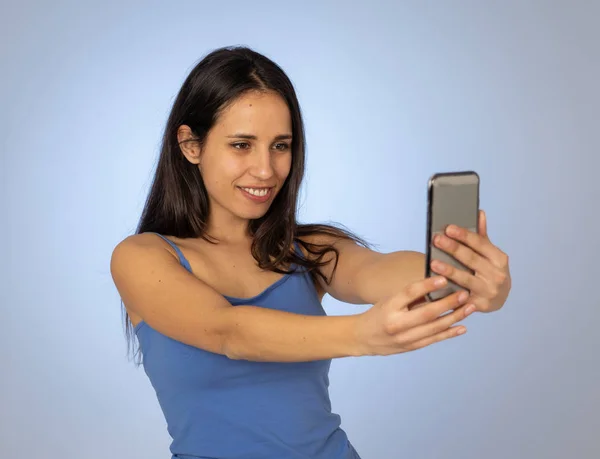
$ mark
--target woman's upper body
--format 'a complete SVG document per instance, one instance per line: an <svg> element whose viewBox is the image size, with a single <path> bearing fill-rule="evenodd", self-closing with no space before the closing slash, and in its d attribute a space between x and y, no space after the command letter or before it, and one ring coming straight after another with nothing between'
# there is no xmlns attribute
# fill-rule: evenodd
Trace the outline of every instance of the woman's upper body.
<svg viewBox="0 0 600 459"><path fill-rule="evenodd" d="M253 457L267 459L291 458L300 459L358 459L358 455L342 429L340 416L332 412L329 396L329 371L331 360L279 363L229 359L225 356L182 343L158 332L142 320L136 319L135 332L143 352L144 368L155 390L173 440L170 449L173 457L230 458ZM239 296L223 295L234 306L247 304L311 316L325 316L319 295L310 275L300 268L298 273L281 275L271 279L265 278L269 285L258 282L251 290L239 291ZM182 267L202 278L204 271L199 263L199 252L188 244L183 244L183 250L169 238L148 234L146 238L153 238L176 256ZM235 284L236 270L226 266L220 271L224 278ZM241 269L236 273L244 272L243 264L235 264Z"/></svg>
<svg viewBox="0 0 600 459"><path fill-rule="evenodd" d="M377 253L350 232L326 225L300 225L296 220L298 194L304 172L304 129L298 102L291 82L274 62L246 48L220 49L206 56L191 72L177 96L166 127L158 166L137 232L117 245L111 257L111 272L127 313L128 326L137 332L146 369L171 425L176 425L174 445L182 445L195 427L202 432L202 446L186 455L200 458L205 450L217 457L238 457L225 454L227 434L232 442L244 440L238 451L255 448L254 441L265 441L262 457L337 457L313 451L315 445L338 445L338 457L351 457L336 416L330 412L325 378L331 358L405 352L456 336L464 327L453 327L470 312L463 307L468 298L481 311L498 309L506 299L510 285L506 256L489 242L483 221L479 234L464 232L454 238L443 238L446 250L477 271L475 276L447 269L440 278L424 280L424 254L413 252ZM320 303L325 292L342 302L375 305L364 313L326 317ZM456 294L416 309L412 307L447 278L471 289L471 295ZM243 436L244 426L257 417L270 418L267 437ZM220 392L221 422L210 423L213 398ZM277 438L290 449L287 456L282 453L265 438ZM301 438L292 438L299 424L305 427ZM294 384L305 384L302 394L294 393ZM267 379L260 392L253 383ZM337 443L328 443L328 435L338 435ZM191 365L181 364L188 358L198 359ZM190 264L183 262L177 250L181 250ZM292 419L283 418L280 405ZM187 399L196 409L185 408ZM172 245L156 235L167 236ZM312 409L320 403L320 414Z"/></svg>

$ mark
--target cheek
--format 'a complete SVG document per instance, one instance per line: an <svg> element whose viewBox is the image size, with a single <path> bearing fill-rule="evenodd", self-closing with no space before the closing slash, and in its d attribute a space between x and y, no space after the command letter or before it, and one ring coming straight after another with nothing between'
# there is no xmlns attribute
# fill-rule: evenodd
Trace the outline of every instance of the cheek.
<svg viewBox="0 0 600 459"><path fill-rule="evenodd" d="M289 174L291 170L292 158L292 154L280 157L277 161L275 167L277 174L281 179L286 179Z"/></svg>
<svg viewBox="0 0 600 459"><path fill-rule="evenodd" d="M224 155L221 159L222 160L209 163L203 168L203 177L208 189L217 189L228 186L239 177L244 168L240 161L233 158L229 158Z"/></svg>

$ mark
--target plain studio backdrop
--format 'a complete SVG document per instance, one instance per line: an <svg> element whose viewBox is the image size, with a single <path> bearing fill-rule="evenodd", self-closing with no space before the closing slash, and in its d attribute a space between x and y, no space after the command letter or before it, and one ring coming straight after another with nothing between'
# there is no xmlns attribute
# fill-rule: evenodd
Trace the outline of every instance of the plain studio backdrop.
<svg viewBox="0 0 600 459"><path fill-rule="evenodd" d="M295 84L307 126L307 176L301 193L300 220L341 222L385 251L424 249L426 184L431 173L472 169L481 175L481 207L487 211L491 240L510 255L513 281L511 298L500 312L469 317L467 335L413 353L384 358L335 359L331 372L331 398L349 437L364 459L428 458L559 458L592 459L600 456L600 387L598 269L598 230L600 154L600 3L591 1L232 2L170 1L56 1L3 1L0 14L1 277L0 366L0 457L167 459L170 439L152 388L143 371L127 361L119 298L108 271L113 246L134 231L152 177L162 131L174 97L188 72L203 55L219 46L245 44L279 62ZM365 307L342 304L329 298L323 301L328 314L360 313Z"/></svg>

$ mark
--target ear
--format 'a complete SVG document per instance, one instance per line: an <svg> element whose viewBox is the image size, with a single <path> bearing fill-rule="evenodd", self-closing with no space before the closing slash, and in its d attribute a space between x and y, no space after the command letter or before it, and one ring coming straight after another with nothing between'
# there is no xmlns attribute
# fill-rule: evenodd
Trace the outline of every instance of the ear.
<svg viewBox="0 0 600 459"><path fill-rule="evenodd" d="M178 143L183 155L185 156L188 161L194 164L199 164L201 151L201 146L199 142L189 126L185 125L180 125L177 131L177 137Z"/></svg>

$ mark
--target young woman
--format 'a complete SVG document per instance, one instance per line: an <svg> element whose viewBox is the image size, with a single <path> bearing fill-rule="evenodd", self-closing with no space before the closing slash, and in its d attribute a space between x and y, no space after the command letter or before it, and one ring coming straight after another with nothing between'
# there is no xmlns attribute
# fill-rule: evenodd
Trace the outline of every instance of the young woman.
<svg viewBox="0 0 600 459"><path fill-rule="evenodd" d="M137 232L117 245L111 257L111 273L124 304L128 339L134 332L139 342L144 368L156 392L173 440L170 451L175 458L347 459L359 457L340 425L340 417L331 410L328 390L330 359L348 356L388 355L411 351L460 335L466 328L455 324L474 311L488 312L501 308L511 288L507 256L488 240L484 213L477 234L461 228L450 229L436 244L475 270L475 276L439 263L432 268L441 276L424 280L424 255L416 252L376 253L355 235L332 226L299 224L296 220L296 202L304 171L304 130L298 100L290 80L274 62L248 48L223 48L210 53L191 71L178 94L167 123L156 173ZM320 302L326 293L343 302L374 305L362 314L327 317ZM427 304L423 296L444 284L448 278L470 290Z"/></svg>

